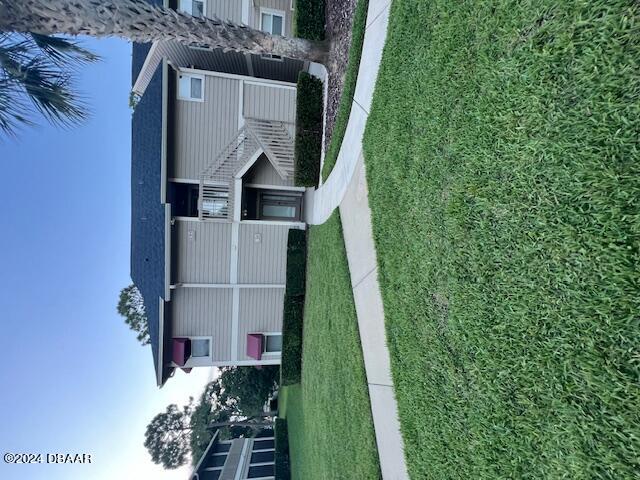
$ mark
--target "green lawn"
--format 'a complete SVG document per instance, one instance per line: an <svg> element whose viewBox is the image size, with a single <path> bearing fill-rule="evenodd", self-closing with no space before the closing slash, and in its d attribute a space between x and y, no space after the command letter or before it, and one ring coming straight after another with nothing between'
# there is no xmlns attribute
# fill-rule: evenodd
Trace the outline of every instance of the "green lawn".
<svg viewBox="0 0 640 480"><path fill-rule="evenodd" d="M591 478L637 478L640 467L640 39L640 3L623 1L517 2L508 1L394 0L385 52L365 138L367 173L389 341L410 473L413 479Z"/></svg>
<svg viewBox="0 0 640 480"><path fill-rule="evenodd" d="M285 388L284 400L288 429L293 478L301 480L358 479L378 479L380 475L361 348L346 256L339 217L336 212L325 225L309 228L309 253L304 325L302 383Z"/></svg>

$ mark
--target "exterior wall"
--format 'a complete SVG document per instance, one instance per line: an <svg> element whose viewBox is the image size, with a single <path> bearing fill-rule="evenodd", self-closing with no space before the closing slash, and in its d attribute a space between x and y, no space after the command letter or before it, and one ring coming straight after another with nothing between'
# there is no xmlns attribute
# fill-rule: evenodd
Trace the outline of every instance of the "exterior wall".
<svg viewBox="0 0 640 480"><path fill-rule="evenodd" d="M173 249L172 256L178 256L171 283L211 283L216 284L229 282L229 271L231 247L231 223L184 221L177 220L172 231L173 237L172 241Z"/></svg>
<svg viewBox="0 0 640 480"><path fill-rule="evenodd" d="M172 291L172 295L173 337L196 336L212 336L213 361L223 361L231 359L232 300L232 289L228 288L221 289L215 288L178 288Z"/></svg>
<svg viewBox="0 0 640 480"><path fill-rule="evenodd" d="M241 361L254 360L246 354L246 342L247 334L252 333L281 332L282 328L284 297L285 289L242 289L240 293L239 325L238 332L238 359ZM281 355L274 355L272 356L263 354L263 360L270 358L279 359Z"/></svg>
<svg viewBox="0 0 640 480"><path fill-rule="evenodd" d="M206 16L210 17L215 16L223 20L229 20L238 23L242 23L242 0L206 0Z"/></svg>
<svg viewBox="0 0 640 480"><path fill-rule="evenodd" d="M292 26L293 11L291 8L292 4L292 0L253 0L249 15L250 25L256 29L260 29L260 9L265 8L275 10L279 10L283 12L285 17L284 22L284 36L291 36Z"/></svg>
<svg viewBox="0 0 640 480"><path fill-rule="evenodd" d="M293 129L293 124L295 123L296 107L296 88L285 88L247 83L244 87L244 116L261 119L287 122L291 124L290 136L294 134Z"/></svg>
<svg viewBox="0 0 640 480"><path fill-rule="evenodd" d="M174 153L172 169L169 176L177 178L199 179L201 172L215 159L215 155L219 152L236 136L238 129L239 101L239 80L206 75L205 79L204 102L177 100L177 93L174 93L175 110L174 139Z"/></svg>
<svg viewBox="0 0 640 480"><path fill-rule="evenodd" d="M256 162L243 178L245 183L278 186L294 186L294 180L292 179L283 180L274 168L268 159L264 158L260 158Z"/></svg>
<svg viewBox="0 0 640 480"><path fill-rule="evenodd" d="M285 225L247 224L241 222L239 227L238 250L238 282L242 284L286 284L286 254L287 240L289 227ZM256 235L260 235L260 241L256 242Z"/></svg>

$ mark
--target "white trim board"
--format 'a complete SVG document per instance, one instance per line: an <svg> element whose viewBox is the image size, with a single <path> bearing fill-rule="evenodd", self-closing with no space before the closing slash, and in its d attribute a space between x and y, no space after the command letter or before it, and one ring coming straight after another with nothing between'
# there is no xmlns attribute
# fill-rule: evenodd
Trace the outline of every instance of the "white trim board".
<svg viewBox="0 0 640 480"><path fill-rule="evenodd" d="M245 187L254 188L267 189L287 191L302 192L306 192L306 187L286 186L282 186L261 184L248 183L244 185Z"/></svg>
<svg viewBox="0 0 640 480"><path fill-rule="evenodd" d="M171 289L184 288L203 288L222 289L237 288L244 289L248 288L261 289L282 289L286 288L286 284L240 284L236 283L232 284L215 284L193 283L180 283L171 285Z"/></svg>
<svg viewBox="0 0 640 480"><path fill-rule="evenodd" d="M165 298L166 302L171 300L170 278L171 276L171 229L172 223L171 208L171 204L164 204L165 210L165 236L164 240L165 244L164 261L165 261L164 276Z"/></svg>
<svg viewBox="0 0 640 480"><path fill-rule="evenodd" d="M265 225L270 225L289 226L293 228L296 228L304 230L306 229L306 223L302 222L279 221L265 220L242 220L242 224Z"/></svg>
<svg viewBox="0 0 640 480"><path fill-rule="evenodd" d="M243 75L226 73L213 71L182 67L178 67L178 72L182 72L187 73L231 79L242 80L249 84L254 84L263 86L267 85L284 88L297 89L296 84L288 82L265 79L260 79Z"/></svg>
<svg viewBox="0 0 640 480"><path fill-rule="evenodd" d="M241 9L241 13L242 23L248 26L249 26L249 18L250 4L251 0L241 0L242 4Z"/></svg>
<svg viewBox="0 0 640 480"><path fill-rule="evenodd" d="M214 360L209 364L204 366L208 367L212 366L216 367L235 366L248 366L271 365L280 365L281 361L281 357L276 358L270 358L266 360L259 360L261 361L253 360ZM182 367L179 366L173 362L170 363L173 368L186 368L186 365ZM193 366L195 367L199 367L201 366Z"/></svg>
<svg viewBox="0 0 640 480"><path fill-rule="evenodd" d="M158 349L157 370L157 374L156 378L158 387L162 388L163 366L163 353L164 320L164 307L165 303L163 298L159 297L159 342Z"/></svg>
<svg viewBox="0 0 640 480"><path fill-rule="evenodd" d="M169 91L168 82L169 68L167 62L163 60L162 63L162 100L161 113L162 117L161 160L161 172L160 199L161 203L166 203L167 175L167 156L168 134L168 101Z"/></svg>
<svg viewBox="0 0 640 480"><path fill-rule="evenodd" d="M238 345L239 323L240 297L240 289L235 286L232 292L232 310L231 314L232 318L231 333L231 360L235 362L238 358ZM230 283L236 284L238 279L239 237L239 222L233 222L231 233L231 247L230 262L229 279Z"/></svg>
<svg viewBox="0 0 640 480"><path fill-rule="evenodd" d="M152 45L147 55L134 84L131 91L139 95L145 94L143 89L141 92L141 85L143 74L150 66L151 59L153 58L159 42L155 40Z"/></svg>

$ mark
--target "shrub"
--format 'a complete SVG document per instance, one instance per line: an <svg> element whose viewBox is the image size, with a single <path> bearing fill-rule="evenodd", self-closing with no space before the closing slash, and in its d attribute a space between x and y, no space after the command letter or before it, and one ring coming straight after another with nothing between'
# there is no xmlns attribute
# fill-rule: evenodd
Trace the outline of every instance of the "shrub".
<svg viewBox="0 0 640 480"><path fill-rule="evenodd" d="M325 36L325 0L296 0L295 16L294 21L295 36L312 40L323 40Z"/></svg>
<svg viewBox="0 0 640 480"><path fill-rule="evenodd" d="M297 186L313 187L317 185L319 177L323 123L323 86L320 80L305 72L301 72L298 79L297 90L296 130L295 153L295 182Z"/></svg>
<svg viewBox="0 0 640 480"><path fill-rule="evenodd" d="M275 422L275 480L290 480L291 476L291 472L289 452L288 431L287 422L285 419L277 418Z"/></svg>
<svg viewBox="0 0 640 480"><path fill-rule="evenodd" d="M290 385L299 383L301 379L303 322L306 266L306 232L302 230L290 230L289 235L287 253L287 283L285 295L283 321L283 341L281 361L281 385Z"/></svg>
<svg viewBox="0 0 640 480"><path fill-rule="evenodd" d="M285 296L284 309L283 332L283 341L281 361L281 385L292 385L301 382L302 352L303 319L304 309L304 297L300 296Z"/></svg>
<svg viewBox="0 0 640 480"><path fill-rule="evenodd" d="M305 292L306 260L306 230L293 230L289 230L287 250L286 287L286 292L287 296L303 296Z"/></svg>

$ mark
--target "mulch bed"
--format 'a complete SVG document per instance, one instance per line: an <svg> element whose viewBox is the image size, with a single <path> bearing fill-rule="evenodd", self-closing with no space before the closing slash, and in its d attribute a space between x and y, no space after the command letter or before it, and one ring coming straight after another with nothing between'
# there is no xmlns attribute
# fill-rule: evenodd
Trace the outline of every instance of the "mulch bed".
<svg viewBox="0 0 640 480"><path fill-rule="evenodd" d="M353 16L357 0L327 0L325 9L326 21L326 34L332 45L331 52L327 67L329 74L326 125L326 133L325 148L327 148L330 142L343 89L345 73L347 68L352 34Z"/></svg>

